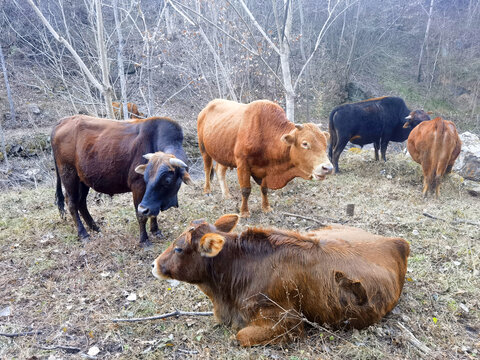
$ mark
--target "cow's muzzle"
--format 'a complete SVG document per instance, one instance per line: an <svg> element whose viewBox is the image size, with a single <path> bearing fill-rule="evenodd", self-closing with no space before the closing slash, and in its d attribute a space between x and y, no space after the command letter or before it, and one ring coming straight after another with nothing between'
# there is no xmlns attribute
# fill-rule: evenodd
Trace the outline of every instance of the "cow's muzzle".
<svg viewBox="0 0 480 360"><path fill-rule="evenodd" d="M149 216L150 214L150 209L145 207L140 204L139 203L137 210L139 215L144 216Z"/></svg>
<svg viewBox="0 0 480 360"><path fill-rule="evenodd" d="M314 171L312 175L312 179L315 180L324 180L326 176L332 173L333 171L333 165L329 162L325 162L317 167Z"/></svg>

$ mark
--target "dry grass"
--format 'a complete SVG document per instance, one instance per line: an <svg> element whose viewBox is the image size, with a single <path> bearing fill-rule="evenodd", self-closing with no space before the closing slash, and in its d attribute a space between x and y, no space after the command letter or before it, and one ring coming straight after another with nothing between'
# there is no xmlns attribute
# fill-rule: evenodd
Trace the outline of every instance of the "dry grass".
<svg viewBox="0 0 480 360"><path fill-rule="evenodd" d="M197 188L182 186L179 196L180 208L168 210L158 218L166 239L154 238L154 250L146 251L137 248L138 231L130 195L103 197L100 204L90 203L91 212L103 231L93 235L90 243L83 245L78 242L71 218L62 221L54 204L54 185L47 180L37 188L17 187L4 190L0 196L0 310L10 305L12 315L0 318L0 332L19 332L31 329L42 330L41 334L11 339L0 336L0 359L48 358L52 355L62 358L80 358L79 354L70 354L62 350L45 350L40 348L61 345L79 347L83 353L95 345L100 349L99 358L140 359L174 358L331 359L418 358L422 353L409 342L406 333L397 326L398 321L432 351L428 358L478 358L480 350L480 230L478 226L450 222L457 218L480 222L480 200L465 193L458 178L448 178L442 187L440 199L423 199L421 195L422 181L419 166L401 154L392 155L386 164L372 161L373 153L350 151L341 156L340 163L343 173L319 183L295 180L283 189L270 193L274 213L261 214L259 188L254 185L250 203L252 218L240 222L240 230L252 224L302 230L318 227L315 222L282 214L286 212L317 219L323 222L342 222L384 235L404 237L412 243L406 284L398 306L380 323L363 330L329 332L310 328L306 338L285 346L267 346L243 349L232 340L233 330L215 324L212 317L195 317L136 323L112 324L111 318L148 316L169 312L176 308L187 311L210 311L211 303L195 286L157 281L150 273L150 263L194 218L205 218L212 221L224 213L238 211L240 197L234 172L229 172L228 178L234 199L223 200L215 180L212 197L202 195L203 179L197 179ZM355 213L352 218L345 215L345 206L350 203L355 204ZM449 221L434 220L421 215L424 211ZM137 301L128 301L127 296L133 292L137 295Z"/></svg>

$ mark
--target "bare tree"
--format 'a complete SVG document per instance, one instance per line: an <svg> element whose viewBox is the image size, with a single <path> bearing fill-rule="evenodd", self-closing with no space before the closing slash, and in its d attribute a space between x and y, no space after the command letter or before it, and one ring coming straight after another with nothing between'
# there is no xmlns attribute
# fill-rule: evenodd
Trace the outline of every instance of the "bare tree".
<svg viewBox="0 0 480 360"><path fill-rule="evenodd" d="M126 82L124 70L123 53L123 38L122 33L121 24L118 11L118 0L113 0L113 10L115 23L115 27L117 35L118 40L117 59L118 70L120 79L121 95L121 101L123 110L122 114L123 112L124 119L128 119L129 117L127 105L127 99Z"/></svg>
<svg viewBox="0 0 480 360"><path fill-rule="evenodd" d="M424 39L422 45L420 49L420 53L419 58L417 69L417 82L421 82L421 68L423 57L424 49L427 43L429 35L430 28L432 17L434 2L434 0L430 0L430 5L428 13L428 18L425 33Z"/></svg>
<svg viewBox="0 0 480 360"><path fill-rule="evenodd" d="M26 0L32 8L45 26L56 40L64 45L72 55L76 62L85 74L91 83L101 92L105 99L105 104L107 108L107 112L109 117L113 118L113 110L111 102L111 92L112 90L108 83L101 84L95 77L88 68L84 62L69 42L63 37L58 34L32 0ZM109 99L109 107L107 103L107 99Z"/></svg>

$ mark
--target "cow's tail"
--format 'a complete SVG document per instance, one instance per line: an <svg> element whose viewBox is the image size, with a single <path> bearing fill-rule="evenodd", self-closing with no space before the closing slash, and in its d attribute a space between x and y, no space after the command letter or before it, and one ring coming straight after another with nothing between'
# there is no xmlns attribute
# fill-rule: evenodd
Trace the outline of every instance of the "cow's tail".
<svg viewBox="0 0 480 360"><path fill-rule="evenodd" d="M55 199L55 203L59 209L60 215L63 219L65 216L65 198L62 189L62 184L56 159L55 155L55 151L53 151L52 151L55 167L57 179L56 188ZM53 146L52 145L52 150L53 150Z"/></svg>
<svg viewBox="0 0 480 360"><path fill-rule="evenodd" d="M337 135L334 124L333 119L336 112L334 109L330 114L329 119L329 127L330 139L329 150L328 154L329 156L331 162L332 160L333 152L333 148L336 146L337 142Z"/></svg>

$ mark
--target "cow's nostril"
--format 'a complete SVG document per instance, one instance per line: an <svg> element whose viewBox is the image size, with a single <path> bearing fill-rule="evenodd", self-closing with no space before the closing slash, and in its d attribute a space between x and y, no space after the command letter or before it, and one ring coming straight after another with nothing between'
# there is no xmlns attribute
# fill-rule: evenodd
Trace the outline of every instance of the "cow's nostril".
<svg viewBox="0 0 480 360"><path fill-rule="evenodd" d="M138 207L138 213L142 215L148 215L150 211L149 208L146 208L140 205Z"/></svg>
<svg viewBox="0 0 480 360"><path fill-rule="evenodd" d="M152 262L151 267L154 268L155 266L154 262L153 264Z"/></svg>

